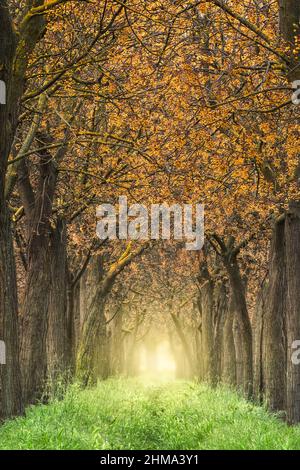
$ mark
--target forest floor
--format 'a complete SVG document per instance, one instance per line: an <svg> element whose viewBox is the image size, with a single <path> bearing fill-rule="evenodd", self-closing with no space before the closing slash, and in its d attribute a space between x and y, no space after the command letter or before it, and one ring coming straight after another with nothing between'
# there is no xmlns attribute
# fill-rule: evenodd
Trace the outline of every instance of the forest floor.
<svg viewBox="0 0 300 470"><path fill-rule="evenodd" d="M40 405L28 408L25 416L8 422L0 428L0 449L110 449L140 449L144 450L169 449L187 450L192 449L300 449L300 427L288 427L276 417L269 414L264 408L245 401L235 393L223 387L212 389L204 384L180 381L161 382L138 379L110 379L91 389L82 391L75 385L71 386L63 400L53 399L49 405Z"/></svg>

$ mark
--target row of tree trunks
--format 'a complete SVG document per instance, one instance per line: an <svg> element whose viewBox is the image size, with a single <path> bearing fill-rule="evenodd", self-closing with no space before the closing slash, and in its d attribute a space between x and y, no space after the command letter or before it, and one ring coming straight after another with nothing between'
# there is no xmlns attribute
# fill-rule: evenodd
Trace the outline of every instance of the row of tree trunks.
<svg viewBox="0 0 300 470"><path fill-rule="evenodd" d="M211 244L222 260L227 273L230 286L230 304L226 311L224 322L220 321L223 331L221 339L222 348L221 359L221 379L243 390L247 397L251 397L254 388L254 396L259 400L265 399L272 411L286 410L289 423L298 423L300 419L300 366L292 358L300 338L300 202L290 202L288 213L277 221L273 232L268 279L264 282L258 297L253 325L249 315L246 298L246 288L241 275L237 257L244 244L234 247L234 239L230 236L227 242L215 235L211 237ZM205 280L200 297L200 336L196 336L200 351L201 373L202 378L212 380L212 374L220 375L216 368L220 355L214 345L221 342L217 332L213 313L214 305L213 298L214 286L209 276L204 276ZM290 50L290 61L287 76L290 81L300 79L300 55L296 47L300 29L300 2L296 0L279 0L279 23L281 35L288 43Z"/></svg>
<svg viewBox="0 0 300 470"><path fill-rule="evenodd" d="M226 241L216 234L209 236L209 241L217 256L214 262L214 269L220 271L219 261L221 261L228 281L228 287L230 294L230 308L228 308L228 301L220 303L220 308L216 308L219 302L207 300L206 303L208 307L203 306L202 321L202 334L205 348L205 335L208 335L206 349L211 347L211 328L211 324L208 324L208 328L203 328L203 314L214 318L214 328L222 328L226 326L226 337L231 341L231 328L233 332L234 345L231 343L222 345L226 350L226 354L231 354L234 350L235 354L234 367L230 374L230 381L233 380L246 397L251 397L253 390L253 364L252 335L252 327L248 311L246 296L246 286L244 280L241 275L238 258L240 251L249 241L245 240L236 246L234 237L230 236ZM222 342L220 332L214 330L214 337L215 345L213 349L214 355L220 359L214 359L215 367L220 368L220 360L221 354L217 350ZM216 289L217 284L212 288L208 288L209 296L213 298L212 291ZM202 272L200 278L211 280L209 275ZM224 374L219 370L216 375L218 380ZM212 309L213 312L217 312L217 315L207 313ZM231 318L226 318L229 310ZM211 355L211 351L208 350L205 354Z"/></svg>
<svg viewBox="0 0 300 470"><path fill-rule="evenodd" d="M233 339L233 321L229 322L230 318L228 308L228 295L225 283L221 280L213 280L206 270L205 277L202 271L202 278L205 279L200 288L198 300L198 305L201 321L201 327L199 343L200 347L199 357L201 362L201 379L209 382L214 386L221 382L223 377L228 375L223 370L228 367L235 367L236 360L234 356L228 354L234 346Z"/></svg>
<svg viewBox="0 0 300 470"><path fill-rule="evenodd" d="M109 356L110 346L105 309L108 297L114 285L116 279L120 274L136 257L140 255L149 247L149 243L142 244L134 250L132 248L132 243L130 242L118 260L112 264L109 270L104 275L103 266L103 257L100 255L96 255L91 258L84 282L86 291L85 296L85 302L81 304L81 308L86 309L81 315L83 319L81 333L76 358L76 375L83 385L87 385L94 382L99 378L107 378L110 372ZM137 317L136 332L139 326L140 319ZM134 350L136 345L134 340L133 343L132 352L134 356ZM132 337L136 338L135 333Z"/></svg>

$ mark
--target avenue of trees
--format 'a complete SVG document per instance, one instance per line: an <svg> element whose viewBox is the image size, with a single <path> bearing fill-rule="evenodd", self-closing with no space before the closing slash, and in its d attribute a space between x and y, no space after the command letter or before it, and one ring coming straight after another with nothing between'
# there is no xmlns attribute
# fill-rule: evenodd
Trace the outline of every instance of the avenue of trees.
<svg viewBox="0 0 300 470"><path fill-rule="evenodd" d="M6 364L0 364L0 420L22 414L25 406L47 398L47 388L58 380L72 381L74 377L85 387L111 375L137 374L140 345L155 348L155 338L168 337L176 362L178 375L208 381L213 387L221 382L242 391L248 398L267 403L271 410L282 412L290 424L300 423L300 365L292 359L300 333L300 154L298 149L300 108L294 93L300 76L300 5L298 0L258 1L188 0L0 0L0 82L6 86L6 104L0 104L0 339L6 346ZM205 204L205 244L201 251L186 251L182 242L99 240L96 235L96 206L102 203L117 204L119 195L126 195L130 203Z"/></svg>

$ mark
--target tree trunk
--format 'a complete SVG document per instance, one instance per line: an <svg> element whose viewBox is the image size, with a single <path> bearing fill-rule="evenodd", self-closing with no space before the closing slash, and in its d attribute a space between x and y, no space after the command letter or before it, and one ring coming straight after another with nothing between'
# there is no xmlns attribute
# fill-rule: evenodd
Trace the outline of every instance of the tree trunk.
<svg viewBox="0 0 300 470"><path fill-rule="evenodd" d="M217 281L214 286L214 337L213 360L213 384L216 385L221 382L222 376L222 349L225 321L228 314L228 300L227 295L226 286L223 281Z"/></svg>
<svg viewBox="0 0 300 470"><path fill-rule="evenodd" d="M263 337L265 333L264 329L265 325L266 294L268 286L268 282L266 280L261 287L259 291L258 296L256 301L254 322L253 329L254 333L253 340L253 352L254 356L253 361L253 393L254 397L260 404L263 400L265 389L264 377L263 372Z"/></svg>
<svg viewBox="0 0 300 470"><path fill-rule="evenodd" d="M102 290L103 266L103 260L101 256L97 255L92 257L81 284L83 287L81 293L85 300L85 304L80 303L82 309L81 316L83 320L82 332L77 357L76 370L76 374L84 385L95 382L98 378L107 378L109 371L109 349L106 324L105 311L106 299L110 289Z"/></svg>
<svg viewBox="0 0 300 470"><path fill-rule="evenodd" d="M215 386L221 381L222 355L222 340L226 314L228 308L227 295L225 281L216 277L212 278L207 267L207 259L202 262L200 269L199 279L203 281L199 288L199 294L197 302L201 320L200 326L201 342L201 367L202 371L201 378ZM219 269L218 260L214 260L214 267L215 273Z"/></svg>
<svg viewBox="0 0 300 470"><path fill-rule="evenodd" d="M18 177L19 190L25 210L28 241L27 258L28 266L23 305L21 337L21 357L23 394L25 403L33 403L41 397L46 376L47 368L47 349L46 344L50 298L50 294L52 287L52 280L51 235L50 219L52 215L52 207L57 178L57 170L48 151L44 151L39 154L40 159L39 166L39 178L36 191L34 192L31 184L26 163L23 161L19 168Z"/></svg>
<svg viewBox="0 0 300 470"><path fill-rule="evenodd" d="M224 328L222 343L222 359L221 374L222 382L230 386L236 386L237 381L236 378L236 352L235 348L233 331L234 313L234 307L232 298L229 303L229 307L225 317Z"/></svg>
<svg viewBox="0 0 300 470"><path fill-rule="evenodd" d="M253 383L252 344L252 329L248 313L245 292L245 288L240 273L236 258L225 258L225 264L229 277L232 294L234 303L235 317L233 325L236 354L237 378L237 386L243 390L246 396L251 397L252 393Z"/></svg>
<svg viewBox="0 0 300 470"><path fill-rule="evenodd" d="M293 45L295 43L295 39L298 35L299 37L300 8L299 0L279 0L279 5L280 9L279 12L279 16L280 30L283 37Z"/></svg>
<svg viewBox="0 0 300 470"><path fill-rule="evenodd" d="M294 341L300 341L300 317L299 313L300 301L300 270L299 266L300 258L300 242L299 238L300 232L300 201L291 201L289 205L289 210L285 217L284 229L285 243L286 287L286 316L287 366L286 386L287 388L286 400L287 410L287 421L292 424L300 422L300 367L292 360L294 349ZM283 38L289 42L290 64L290 69L287 76L290 81L300 80L300 54L298 45L300 34L300 2L297 0L279 0L279 17L280 31ZM294 174L299 189L299 164Z"/></svg>
<svg viewBox="0 0 300 470"><path fill-rule="evenodd" d="M21 398L20 373L18 348L17 307L17 294L15 264L10 220L10 216L5 199L5 182L7 167L7 163L16 127L18 106L18 91L12 83L12 66L15 49L15 38L9 13L7 2L1 0L0 11L1 36L0 51L0 85L6 100L6 104L0 104L0 341L4 341L6 350L6 364L0 365L0 419L20 414L23 410Z"/></svg>
<svg viewBox="0 0 300 470"><path fill-rule="evenodd" d="M35 243L30 253L23 305L21 344L21 354L23 397L26 404L33 403L41 397L46 377L47 365L46 343L49 305L50 299L51 280L49 248L46 240L40 240L41 243Z"/></svg>
<svg viewBox="0 0 300 470"><path fill-rule="evenodd" d="M201 339L202 349L203 377L204 380L212 384L215 373L214 368L214 321L213 312L214 308L213 293L214 288L213 283L210 279L206 279L202 285L201 285L199 297L199 305L201 310L202 326L202 335Z"/></svg>
<svg viewBox="0 0 300 470"><path fill-rule="evenodd" d="M85 386L96 382L97 378L107 378L108 374L108 348L104 314L106 300L104 296L102 299L95 300L91 302L89 315L83 326L82 336L78 349L76 365L76 375L83 384Z"/></svg>
<svg viewBox="0 0 300 470"><path fill-rule="evenodd" d="M292 360L293 353L295 348L293 343L300 340L300 316L299 312L300 302L300 202L290 202L289 211L286 215L285 228L286 250L286 273L287 291L286 314L287 338L287 416L289 424L300 423L300 366Z"/></svg>
<svg viewBox="0 0 300 470"><path fill-rule="evenodd" d="M238 315L235 308L234 309L233 326L233 330L234 346L236 354L235 362L236 370L236 385L239 391L245 391L244 375L245 363L245 356L242 332L241 333L240 324L238 320Z"/></svg>
<svg viewBox="0 0 300 470"><path fill-rule="evenodd" d="M11 227L8 212L4 202L0 204L0 340L5 342L5 364L0 365L0 419L3 419L17 415L23 412L19 361L18 333L17 318L17 293L15 263L11 235Z"/></svg>
<svg viewBox="0 0 300 470"><path fill-rule="evenodd" d="M298 43L300 35L300 4L299 0L279 0L279 21L280 31L282 36L289 44L289 52L290 60L289 69L287 75L290 82L300 79L300 54L298 46Z"/></svg>
<svg viewBox="0 0 300 470"><path fill-rule="evenodd" d="M68 279L67 300L67 340L69 355L69 359L70 367L73 374L76 368L76 357L79 344L81 336L80 313L80 281L73 286L73 280L68 271L67 275Z"/></svg>
<svg viewBox="0 0 300 470"><path fill-rule="evenodd" d="M267 293L267 300L265 307L263 330L263 377L265 392L265 398L271 410L277 411L285 409L286 383L286 339L285 328L286 306L286 295L285 252L285 226L284 221L276 223L274 229L271 250L269 274L269 283Z"/></svg>
<svg viewBox="0 0 300 470"><path fill-rule="evenodd" d="M64 220L59 219L54 230L53 229L50 237L51 283L51 288L50 292L48 321L47 342L47 373L49 377L54 380L60 375L67 373L70 369L71 364L70 361L72 356L68 336L67 298L68 287L67 270L67 250L66 225Z"/></svg>

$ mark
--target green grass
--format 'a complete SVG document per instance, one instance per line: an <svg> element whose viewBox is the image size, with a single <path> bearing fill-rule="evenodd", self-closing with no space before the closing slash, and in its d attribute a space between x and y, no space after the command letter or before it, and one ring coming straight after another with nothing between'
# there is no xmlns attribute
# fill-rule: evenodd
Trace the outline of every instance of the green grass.
<svg viewBox="0 0 300 470"><path fill-rule="evenodd" d="M247 402L234 393L224 388L213 390L207 386L188 382L175 381L171 382L143 382L137 379L111 379L99 384L97 388L82 391L76 386L70 387L63 401L54 400L51 404L27 408L26 416L5 423L0 429L0 449L154 449L177 449L181 450L196 449L300 449L300 427L289 427L262 408Z"/></svg>

